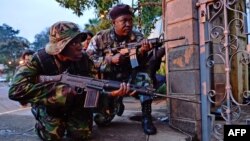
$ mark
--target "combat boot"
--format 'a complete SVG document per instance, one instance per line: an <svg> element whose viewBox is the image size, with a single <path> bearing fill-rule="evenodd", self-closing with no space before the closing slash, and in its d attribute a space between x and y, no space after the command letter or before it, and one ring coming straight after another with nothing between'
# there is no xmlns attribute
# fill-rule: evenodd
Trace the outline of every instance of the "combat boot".
<svg viewBox="0 0 250 141"><path fill-rule="evenodd" d="M151 110L151 105L152 101L150 100L143 102L142 105L142 127L144 131L145 134L150 135L156 134L157 130L152 121Z"/></svg>
<svg viewBox="0 0 250 141"><path fill-rule="evenodd" d="M122 115L124 111L125 107L123 103L123 97L118 97L116 100L116 112L118 113L115 113L119 116L123 116Z"/></svg>

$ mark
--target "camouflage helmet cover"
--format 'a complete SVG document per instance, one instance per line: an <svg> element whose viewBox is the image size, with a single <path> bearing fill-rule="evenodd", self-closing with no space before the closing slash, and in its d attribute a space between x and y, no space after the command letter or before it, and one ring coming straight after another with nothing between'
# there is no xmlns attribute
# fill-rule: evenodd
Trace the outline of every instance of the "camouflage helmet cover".
<svg viewBox="0 0 250 141"><path fill-rule="evenodd" d="M49 43L46 45L45 49L48 54L52 55L56 55L60 53L66 46L70 41L79 36L83 37L82 38L82 41L84 41L87 37L86 33L82 32L80 32L80 30L76 24L72 22L62 21L61 21L54 24L50 27L49 39Z"/></svg>

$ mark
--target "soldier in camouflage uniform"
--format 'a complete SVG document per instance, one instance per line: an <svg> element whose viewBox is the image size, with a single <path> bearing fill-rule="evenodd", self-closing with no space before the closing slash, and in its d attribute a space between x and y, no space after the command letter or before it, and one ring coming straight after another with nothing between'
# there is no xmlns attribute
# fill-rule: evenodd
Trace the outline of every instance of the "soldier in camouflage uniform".
<svg viewBox="0 0 250 141"><path fill-rule="evenodd" d="M9 90L9 98L21 102L27 102L32 104L32 111L37 121L35 128L38 135L42 140L49 141L54 141L61 140L66 137L75 141L83 140L89 138L91 134L93 121L93 116L92 109L83 108L85 96L84 94L77 94L75 90L68 85L60 82L39 82L38 79L40 75L57 75L66 71L71 74L91 77L93 70L93 62L87 57L86 53L82 53L82 49L81 42L87 38L86 34L80 32L76 24L71 22L61 21L63 22L58 22L52 25L50 29L50 40L44 49L42 49L35 53L31 61L19 68L14 77L13 82ZM124 96L129 90L129 86L123 83L119 89L111 92L104 92L110 96Z"/></svg>
<svg viewBox="0 0 250 141"><path fill-rule="evenodd" d="M22 53L21 60L22 60L20 64L17 68L18 71L19 69L19 68L23 66L32 59L32 56L35 52L32 50L28 50L30 49L26 50ZM21 106L24 108L28 106L28 105L29 104L25 103L20 102Z"/></svg>
<svg viewBox="0 0 250 141"><path fill-rule="evenodd" d="M148 41L149 40L144 39L142 34L133 30L132 31L133 21L133 13L131 7L127 5L123 4L119 4L112 8L109 14L113 27L109 29L101 31L94 36L90 42L88 47L87 52L91 54L94 59L95 64L99 69L104 79L109 79L119 81L123 81L139 85L148 86L152 87L152 83L147 73L140 73L146 71L146 65L148 57L148 51L151 50L152 46ZM122 98L116 99L110 99L109 97L109 101L105 103L109 106L106 111L100 112L102 113L97 113L94 119L97 124L102 126L110 123L115 114L121 116L124 109L124 105L122 103ZM147 96L139 95L141 103L142 109L142 124L144 132L149 135L157 133L156 129L152 122L151 110L152 96ZM130 42L140 42L142 43L141 47L137 48L134 55L130 56L126 53L121 50L119 51L105 52L112 48L118 47L122 44L132 43ZM137 58L132 64L130 58Z"/></svg>

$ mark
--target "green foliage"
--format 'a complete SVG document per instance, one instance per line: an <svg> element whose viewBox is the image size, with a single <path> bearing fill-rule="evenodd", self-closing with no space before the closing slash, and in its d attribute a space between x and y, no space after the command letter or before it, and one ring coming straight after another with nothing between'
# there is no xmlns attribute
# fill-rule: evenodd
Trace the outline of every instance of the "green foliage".
<svg viewBox="0 0 250 141"><path fill-rule="evenodd" d="M160 68L157 72L157 74L164 75L166 75L166 65L165 60L163 63L162 61Z"/></svg>
<svg viewBox="0 0 250 141"><path fill-rule="evenodd" d="M99 19L95 18L97 19L89 19L89 24L85 24L84 27L85 25L85 29L90 31L94 34L95 34L99 31L101 30L110 28L111 24L110 22L107 18L103 18Z"/></svg>
<svg viewBox="0 0 250 141"><path fill-rule="evenodd" d="M83 15L84 11L85 10L90 8L93 7L96 9L95 13L98 18L94 19L90 19L88 24L85 25L85 29L87 29L95 33L101 30L111 27L111 24L107 18L108 17L107 15L110 8L114 5L120 2L120 0L56 0L61 6L69 9L73 10L74 13L79 16ZM142 6L142 13L140 16L142 25L140 25L143 33L146 36L148 36L153 28L154 28L154 23L158 22L157 21L157 17L161 16L162 15L162 11L161 6L156 5L158 6L147 4ZM154 2L161 3L162 0L139 0L143 3ZM134 24L137 25L134 27L138 27L138 16L135 16L135 20ZM136 13L136 11L138 7L138 5L136 4L132 6L134 7Z"/></svg>
<svg viewBox="0 0 250 141"><path fill-rule="evenodd" d="M32 44L32 47L34 51L36 51L42 48L44 48L49 41L49 28L46 28L45 30L40 33L35 35L35 40Z"/></svg>
<svg viewBox="0 0 250 141"><path fill-rule="evenodd" d="M0 26L0 42L2 42L15 36L19 33L19 30L15 30L11 27L6 24L2 24L4 25Z"/></svg>
<svg viewBox="0 0 250 141"><path fill-rule="evenodd" d="M107 16L109 10L113 5L118 3L120 1L118 0L95 0L94 8L96 9L97 16L99 17L103 16L106 17L106 14Z"/></svg>
<svg viewBox="0 0 250 141"><path fill-rule="evenodd" d="M87 9L91 7L93 5L93 1L89 0L56 0L60 5L61 6L66 8L69 9L73 10L74 13L78 16L84 15L83 14L82 12Z"/></svg>
<svg viewBox="0 0 250 141"><path fill-rule="evenodd" d="M5 24L4 23L1 27L0 25L0 53L2 58L0 59L0 63L2 63L6 64L7 62L17 58L20 57L21 54L24 49L29 47L30 44L28 40L22 37L18 37L17 35L19 32L19 30L15 30L11 27Z"/></svg>
<svg viewBox="0 0 250 141"><path fill-rule="evenodd" d="M69 9L73 10L73 14L74 13L78 16L79 16L83 15L83 11L92 7L94 7L97 11L95 12L99 15L96 16L98 16L108 9L114 4L118 2L120 0L56 0L61 6L66 8Z"/></svg>
<svg viewBox="0 0 250 141"><path fill-rule="evenodd" d="M138 18L141 18L141 28L143 33L147 38L151 32L151 30L155 28L154 26L158 19L156 18L159 17L162 15L162 8L161 6L152 4L153 3L161 3L162 0L140 0L142 5L141 8L141 15L138 15L137 19L138 21ZM139 24L138 26L140 26Z"/></svg>
<svg viewBox="0 0 250 141"><path fill-rule="evenodd" d="M94 33L94 34L101 30L109 28L111 26L110 21L106 18L107 16L108 10L115 4L119 2L119 0L56 0L61 6L69 9L73 10L73 14L74 13L78 16L80 16L84 14L84 10L94 7L96 15L99 18L89 19L89 24L85 24L85 29L86 29Z"/></svg>
<svg viewBox="0 0 250 141"><path fill-rule="evenodd" d="M18 64L19 66L19 59L23 51L28 48L30 44L28 40L22 37L18 37L17 35L19 32L19 30L15 30L11 27L6 24L2 24L4 25L0 26L0 63L8 66L9 70L14 72L15 69Z"/></svg>

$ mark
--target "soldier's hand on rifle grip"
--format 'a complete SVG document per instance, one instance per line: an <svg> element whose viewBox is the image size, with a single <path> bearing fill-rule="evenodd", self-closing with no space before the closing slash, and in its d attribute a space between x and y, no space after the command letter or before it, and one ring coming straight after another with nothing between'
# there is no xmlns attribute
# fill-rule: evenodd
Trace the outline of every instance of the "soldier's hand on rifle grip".
<svg viewBox="0 0 250 141"><path fill-rule="evenodd" d="M129 84L123 83L121 83L120 86L121 87L117 90L112 91L110 94L112 96L123 96L127 95L130 91L130 87ZM135 91L133 91L133 92L128 95L130 95L135 93Z"/></svg>
<svg viewBox="0 0 250 141"><path fill-rule="evenodd" d="M141 41L141 45L142 44L140 49L139 49L142 54L146 53L147 52L152 49L153 46L152 45L148 40L149 39L144 39Z"/></svg>
<svg viewBox="0 0 250 141"><path fill-rule="evenodd" d="M66 96L70 96L68 95L72 96L77 95L76 91L71 87L69 86L64 86L62 90L62 95Z"/></svg>
<svg viewBox="0 0 250 141"><path fill-rule="evenodd" d="M120 62L121 55L122 54L119 53L115 54L113 57L112 55L112 60L111 60L113 64L117 64L117 66Z"/></svg>

